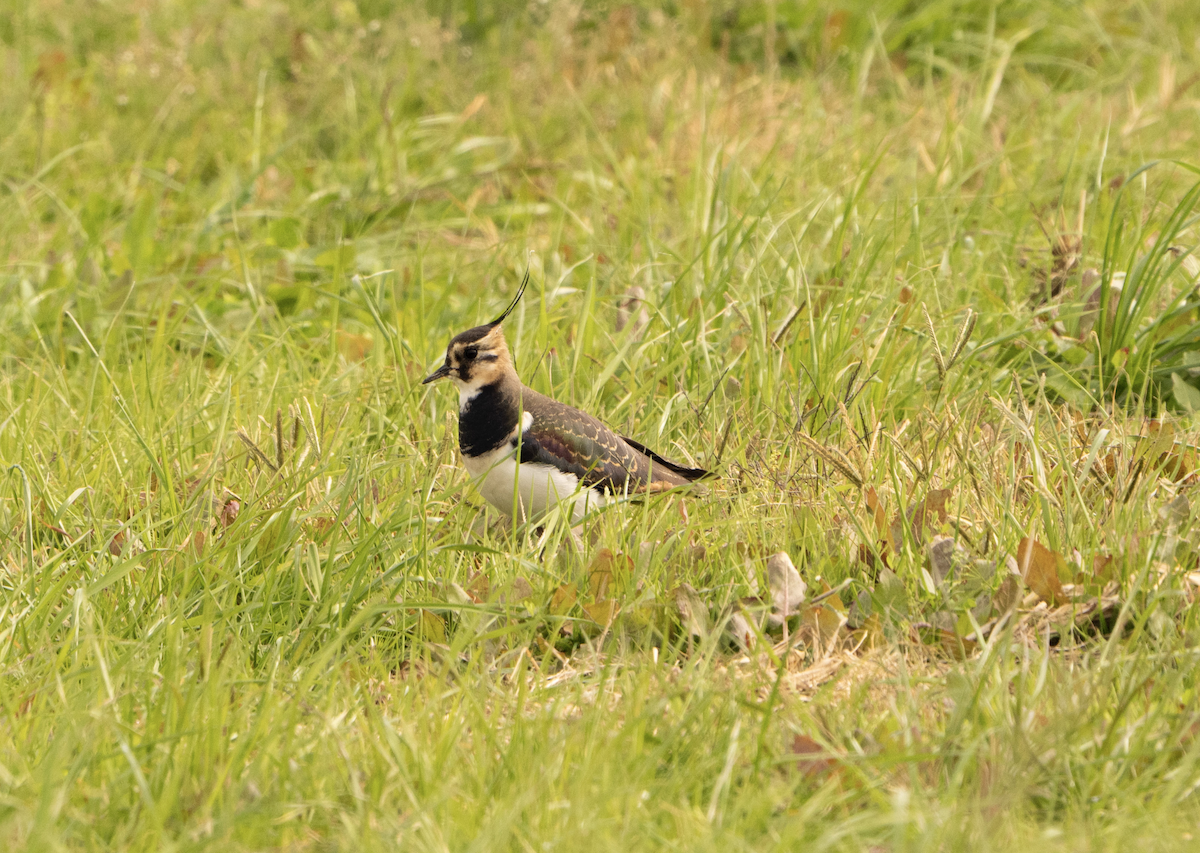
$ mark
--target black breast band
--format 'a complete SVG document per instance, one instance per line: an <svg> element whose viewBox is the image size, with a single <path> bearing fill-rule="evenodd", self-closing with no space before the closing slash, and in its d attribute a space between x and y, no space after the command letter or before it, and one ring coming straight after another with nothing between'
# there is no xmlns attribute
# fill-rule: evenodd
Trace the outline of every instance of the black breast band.
<svg viewBox="0 0 1200 853"><path fill-rule="evenodd" d="M468 456L475 457L496 449L510 440L517 426L520 413L520 402L516 395L507 392L499 381L482 387L459 413L459 441L461 451Z"/></svg>

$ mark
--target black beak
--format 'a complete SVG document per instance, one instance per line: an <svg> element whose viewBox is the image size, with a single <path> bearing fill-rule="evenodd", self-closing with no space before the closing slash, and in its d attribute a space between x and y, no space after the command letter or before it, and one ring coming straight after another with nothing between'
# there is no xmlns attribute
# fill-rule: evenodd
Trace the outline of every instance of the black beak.
<svg viewBox="0 0 1200 853"><path fill-rule="evenodd" d="M451 374L451 369L448 363L445 363L434 372L423 380L421 384L428 384L447 377Z"/></svg>

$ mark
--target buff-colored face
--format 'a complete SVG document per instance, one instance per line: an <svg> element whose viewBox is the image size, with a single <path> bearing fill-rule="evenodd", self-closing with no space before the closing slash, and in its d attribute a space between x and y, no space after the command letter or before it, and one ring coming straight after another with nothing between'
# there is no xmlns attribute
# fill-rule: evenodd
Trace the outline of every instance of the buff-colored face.
<svg viewBox="0 0 1200 853"><path fill-rule="evenodd" d="M448 345L445 362L440 368L424 380L425 384L447 377L452 378L460 390L477 389L496 381L512 368L511 358L502 332L499 325L477 327L459 334Z"/></svg>

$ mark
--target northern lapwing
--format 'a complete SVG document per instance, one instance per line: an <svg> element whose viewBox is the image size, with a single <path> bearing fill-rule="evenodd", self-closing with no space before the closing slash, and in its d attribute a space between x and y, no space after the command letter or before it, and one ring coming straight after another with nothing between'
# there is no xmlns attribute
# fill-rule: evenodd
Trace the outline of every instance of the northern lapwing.
<svg viewBox="0 0 1200 853"><path fill-rule="evenodd" d="M708 475L704 469L686 467L667 460L632 439L621 437L589 414L559 402L524 386L516 371L501 326L522 297L529 279L527 273L513 301L496 320L458 334L448 344L444 364L422 381L424 385L449 376L459 391L459 445L464 465L484 498L503 513L524 520L536 519L561 502L572 502L569 508L572 524L616 496L640 492L655 492L685 485Z"/></svg>

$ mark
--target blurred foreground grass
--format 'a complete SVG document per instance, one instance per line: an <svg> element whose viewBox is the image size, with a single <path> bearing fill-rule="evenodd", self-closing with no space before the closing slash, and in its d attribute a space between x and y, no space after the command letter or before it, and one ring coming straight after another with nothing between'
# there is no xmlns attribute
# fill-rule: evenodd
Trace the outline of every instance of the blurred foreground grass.
<svg viewBox="0 0 1200 853"><path fill-rule="evenodd" d="M0 838L7 849L1124 849L1186 849L1199 831L1195 511L1200 360L1195 172L1200 124L1200 20L1189 2L792 4L213 3L8 4L0 18L0 193L0 457L8 476L0 501ZM599 572L560 549L565 531L493 526L456 461L453 394L417 385L451 336L502 307L528 262L536 284L508 326L524 380L663 450L722 473L706 495L612 508L593 522L594 547L619 555ZM739 649L719 626L735 601L767 588L766 557L787 550L813 592L848 581L841 607L808 610L799 645ZM1045 543L1058 591L1028 577L1022 616L981 637L1023 538ZM971 570L941 578L915 511L956 542ZM1075 630L1069 601L1113 600L1119 629ZM954 366L945 367L969 308L978 319Z"/></svg>

